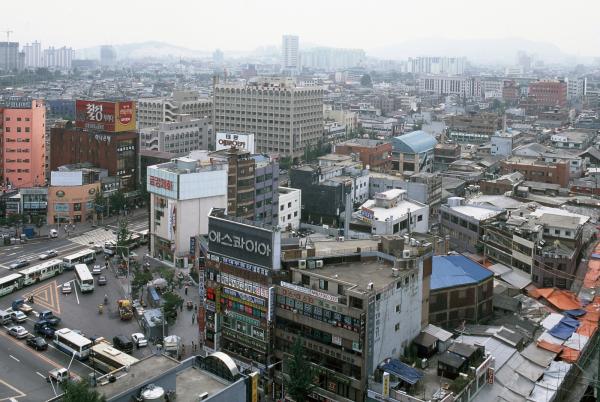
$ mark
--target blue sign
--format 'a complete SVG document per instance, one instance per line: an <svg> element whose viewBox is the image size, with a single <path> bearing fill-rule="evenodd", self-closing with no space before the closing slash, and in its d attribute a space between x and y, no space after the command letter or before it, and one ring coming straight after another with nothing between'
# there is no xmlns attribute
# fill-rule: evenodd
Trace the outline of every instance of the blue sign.
<svg viewBox="0 0 600 402"><path fill-rule="evenodd" d="M193 236L191 237L190 238L190 256L195 256L196 242L196 238L197 237Z"/></svg>

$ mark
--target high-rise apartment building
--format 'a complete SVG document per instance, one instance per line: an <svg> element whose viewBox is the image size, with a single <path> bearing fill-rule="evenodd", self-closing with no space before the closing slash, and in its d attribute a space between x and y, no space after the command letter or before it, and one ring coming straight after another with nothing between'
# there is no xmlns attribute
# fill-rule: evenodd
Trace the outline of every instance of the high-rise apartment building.
<svg viewBox="0 0 600 402"><path fill-rule="evenodd" d="M104 45L100 47L100 62L101 66L106 67L114 66L116 62L117 54L116 56L116 51L114 47L110 45Z"/></svg>
<svg viewBox="0 0 600 402"><path fill-rule="evenodd" d="M293 74L298 72L300 70L299 47L299 37L294 35L283 35L282 40L282 51L281 68L285 71Z"/></svg>
<svg viewBox="0 0 600 402"><path fill-rule="evenodd" d="M244 84L216 84L214 90L214 115L213 120L214 132L251 133L255 134L256 152L277 154L284 156L301 157L306 147L314 147L323 135L323 89L316 86L297 86L292 79L261 79Z"/></svg>
<svg viewBox="0 0 600 402"><path fill-rule="evenodd" d="M416 74L450 75L462 75L464 72L466 62L466 58L462 57L417 57L408 59L408 72Z"/></svg>
<svg viewBox="0 0 600 402"><path fill-rule="evenodd" d="M0 163L1 174L0 179L3 185L15 188L41 186L46 184L45 137L45 126L46 108L43 100L33 100L29 98L14 98L0 100L0 138L1 156Z"/></svg>
<svg viewBox="0 0 600 402"><path fill-rule="evenodd" d="M70 69L73 58L74 52L73 48L68 48L64 46L60 48L49 47L43 51L42 60L42 64L44 67L66 69Z"/></svg>
<svg viewBox="0 0 600 402"><path fill-rule="evenodd" d="M23 51L25 55L25 68L37 68L42 67L42 54L41 43L37 41L32 42L34 43L29 44L29 43L23 46Z"/></svg>
<svg viewBox="0 0 600 402"><path fill-rule="evenodd" d="M24 62L24 54L19 52L19 42L0 42L0 70L6 71L19 70L23 68Z"/></svg>
<svg viewBox="0 0 600 402"><path fill-rule="evenodd" d="M311 68L329 70L350 68L359 66L367 57L363 49L351 49L325 48L321 47L301 52L301 56L302 66Z"/></svg>

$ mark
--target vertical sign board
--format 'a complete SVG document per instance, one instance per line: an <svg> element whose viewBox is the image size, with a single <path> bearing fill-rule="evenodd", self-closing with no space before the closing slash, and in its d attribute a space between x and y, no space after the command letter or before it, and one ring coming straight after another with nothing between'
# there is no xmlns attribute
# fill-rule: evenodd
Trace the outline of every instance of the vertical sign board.
<svg viewBox="0 0 600 402"><path fill-rule="evenodd" d="M487 380L488 384L494 384L494 376L495 372L494 368L490 367L488 369L487 376Z"/></svg>
<svg viewBox="0 0 600 402"><path fill-rule="evenodd" d="M190 256L195 256L196 244L196 238L195 236L191 236L190 239L190 250L189 252Z"/></svg>
<svg viewBox="0 0 600 402"><path fill-rule="evenodd" d="M258 385L259 373L257 372L253 372L249 374L251 385L251 396L250 401L253 402L258 402Z"/></svg>
<svg viewBox="0 0 600 402"><path fill-rule="evenodd" d="M269 289L268 310L267 318L267 322L271 322L274 321L275 311L275 301L276 299L275 288L276 287L272 286Z"/></svg>
<svg viewBox="0 0 600 402"><path fill-rule="evenodd" d="M382 384L383 382L382 397L385 399L389 398L390 390L390 375L388 372L384 372L383 375L383 379Z"/></svg>

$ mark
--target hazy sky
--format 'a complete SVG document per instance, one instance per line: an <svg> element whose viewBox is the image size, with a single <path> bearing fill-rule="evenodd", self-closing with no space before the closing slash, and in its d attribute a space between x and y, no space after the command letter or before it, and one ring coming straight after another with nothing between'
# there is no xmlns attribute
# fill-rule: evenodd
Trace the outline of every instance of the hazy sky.
<svg viewBox="0 0 600 402"><path fill-rule="evenodd" d="M437 37L458 38L492 38L517 37L556 44L563 52L585 56L600 55L600 0L505 0L501 1L481 0L369 0L254 0L159 0L34 0L27 2L0 0L0 30L13 29L12 39L22 42L41 40L43 45L64 45L81 48L104 44L116 44L156 40L200 50L219 48L226 50L249 50L266 45L279 45L283 33L299 34L301 42L340 47L378 48L412 39Z"/></svg>

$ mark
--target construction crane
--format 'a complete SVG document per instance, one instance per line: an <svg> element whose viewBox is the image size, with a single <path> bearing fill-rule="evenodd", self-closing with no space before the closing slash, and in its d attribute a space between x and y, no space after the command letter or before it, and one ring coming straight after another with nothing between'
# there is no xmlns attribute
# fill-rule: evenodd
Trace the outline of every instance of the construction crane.
<svg viewBox="0 0 600 402"><path fill-rule="evenodd" d="M7 72L10 71L10 57L9 59L10 52L9 54L10 46L10 35L14 32L10 29L6 29L8 30L3 31L6 35L7 40L6 41L6 70Z"/></svg>

